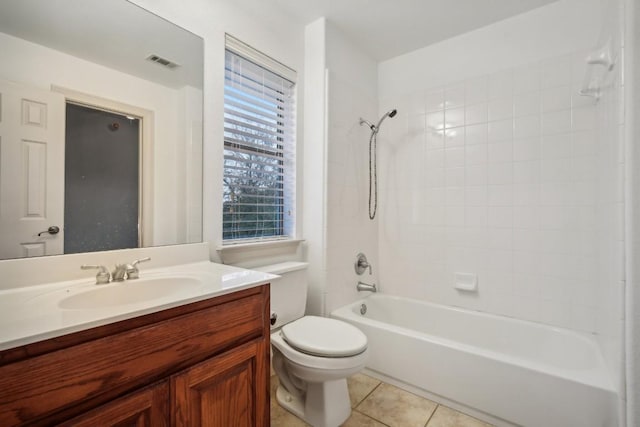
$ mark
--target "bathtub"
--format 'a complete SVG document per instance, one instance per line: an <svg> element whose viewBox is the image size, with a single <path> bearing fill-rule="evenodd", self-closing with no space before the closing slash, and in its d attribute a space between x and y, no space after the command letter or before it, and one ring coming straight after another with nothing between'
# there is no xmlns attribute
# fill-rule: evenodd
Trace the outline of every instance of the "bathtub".
<svg viewBox="0 0 640 427"><path fill-rule="evenodd" d="M503 425L582 427L616 427L616 393L598 346L591 336L531 322L392 296L375 294L367 298L333 311L332 317L351 323L361 329L368 336L370 357L367 368L372 372L438 399L443 403L454 403L460 408L470 408L470 413ZM366 305L366 314L361 314L361 304Z"/></svg>

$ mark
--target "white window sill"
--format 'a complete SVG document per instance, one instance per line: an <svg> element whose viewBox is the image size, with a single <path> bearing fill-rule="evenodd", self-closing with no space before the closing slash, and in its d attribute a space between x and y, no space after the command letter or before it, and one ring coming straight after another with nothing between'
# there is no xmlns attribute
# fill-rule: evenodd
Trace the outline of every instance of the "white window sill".
<svg viewBox="0 0 640 427"><path fill-rule="evenodd" d="M221 259L224 264L243 264L248 263L255 264L255 260L262 258L269 258L289 255L294 256L297 252L304 239L282 239L280 240L261 241L242 243L231 243L216 247L216 250L219 254Z"/></svg>

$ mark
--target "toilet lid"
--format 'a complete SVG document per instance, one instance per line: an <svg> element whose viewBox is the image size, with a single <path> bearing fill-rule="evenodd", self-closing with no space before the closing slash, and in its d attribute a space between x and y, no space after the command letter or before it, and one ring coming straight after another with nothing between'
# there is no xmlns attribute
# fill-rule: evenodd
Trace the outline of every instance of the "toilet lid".
<svg viewBox="0 0 640 427"><path fill-rule="evenodd" d="M367 349L367 336L355 327L347 323L334 319L315 316L305 316L282 327L281 334L286 342L295 349L308 354L327 357L345 357L358 355Z"/></svg>

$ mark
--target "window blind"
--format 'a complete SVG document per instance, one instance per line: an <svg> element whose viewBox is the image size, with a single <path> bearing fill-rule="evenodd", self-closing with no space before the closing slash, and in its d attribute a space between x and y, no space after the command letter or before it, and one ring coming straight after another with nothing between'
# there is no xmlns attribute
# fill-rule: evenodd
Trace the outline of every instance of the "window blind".
<svg viewBox="0 0 640 427"><path fill-rule="evenodd" d="M291 237L293 233L295 174L294 104L295 86L293 82L227 48L225 56L224 127L223 237L224 243Z"/></svg>

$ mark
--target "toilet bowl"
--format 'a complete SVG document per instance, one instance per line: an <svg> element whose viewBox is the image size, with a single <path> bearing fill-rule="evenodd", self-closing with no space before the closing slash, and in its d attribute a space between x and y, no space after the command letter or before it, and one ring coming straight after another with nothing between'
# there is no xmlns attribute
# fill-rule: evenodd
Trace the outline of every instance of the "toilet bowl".
<svg viewBox="0 0 640 427"><path fill-rule="evenodd" d="M350 417L351 408L346 378L358 372L364 368L368 357L366 336L352 325L333 319L314 316L305 316L286 325L279 331L271 334L271 342L273 350L273 367L280 381L276 394L277 402L286 409L315 427L337 427Z"/></svg>
<svg viewBox="0 0 640 427"><path fill-rule="evenodd" d="M284 408L315 427L338 427L350 416L351 408L346 378L364 368L368 355L366 335L354 326L336 319L305 315L307 291L306 263L298 262L287 262L255 269L281 276L271 282L270 291L272 332L271 336L273 368L279 379L279 385L276 392L277 401Z"/></svg>

